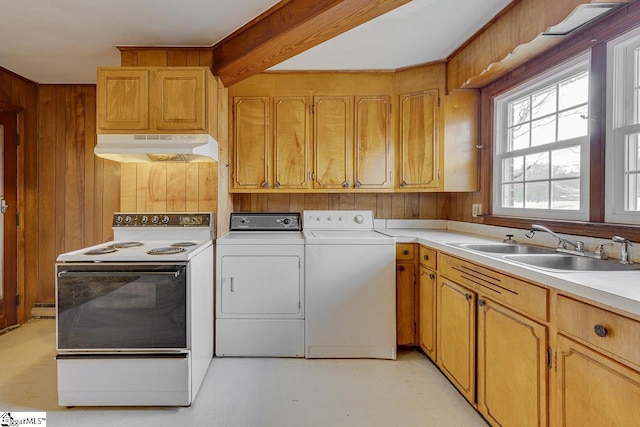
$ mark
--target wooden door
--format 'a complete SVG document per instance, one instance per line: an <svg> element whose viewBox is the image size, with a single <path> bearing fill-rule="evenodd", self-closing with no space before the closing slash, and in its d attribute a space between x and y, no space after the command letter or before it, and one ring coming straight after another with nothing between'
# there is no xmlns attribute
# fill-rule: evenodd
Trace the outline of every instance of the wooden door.
<svg viewBox="0 0 640 427"><path fill-rule="evenodd" d="M305 189L310 187L309 167L311 163L309 157L311 150L310 144L309 101L308 97L275 97L273 102L274 120L274 181L273 188L285 190L290 189Z"/></svg>
<svg viewBox="0 0 640 427"><path fill-rule="evenodd" d="M268 166L270 145L269 132L269 97L235 97L233 111L233 128L234 134L232 184L234 189L254 189L269 188L269 170Z"/></svg>
<svg viewBox="0 0 640 427"><path fill-rule="evenodd" d="M481 296L478 299L478 362L477 369L478 391L478 409L493 425L527 427L543 427L548 425L547 419L548 383L547 354L548 343L547 328L496 303Z"/></svg>
<svg viewBox="0 0 640 427"><path fill-rule="evenodd" d="M357 96L354 103L355 117L354 145L355 149L354 158L354 187L359 188L384 189L391 188L389 139L390 131L390 96Z"/></svg>
<svg viewBox="0 0 640 427"><path fill-rule="evenodd" d="M556 397L555 407L557 411L555 419L557 425L565 427L600 426L636 426L640 419L640 373L601 354L558 334Z"/></svg>
<svg viewBox="0 0 640 427"><path fill-rule="evenodd" d="M443 372L469 401L473 403L475 399L475 375L476 305L476 296L474 292L466 288L439 276L438 280L437 299L437 363Z"/></svg>
<svg viewBox="0 0 640 427"><path fill-rule="evenodd" d="M436 324L437 320L436 315L437 276L435 272L426 268L420 267L419 294L419 314L418 318L419 324L419 344L428 357L436 362L436 335L437 337Z"/></svg>
<svg viewBox="0 0 640 427"><path fill-rule="evenodd" d="M97 107L97 132L108 131L130 131L149 130L150 126L149 119L149 70L126 68L119 69L107 68L98 68L97 75L97 91L96 95Z"/></svg>
<svg viewBox="0 0 640 427"><path fill-rule="evenodd" d="M151 95L150 95L153 123L152 127L160 131L170 130L175 131L204 131L206 127L206 93L205 89L206 75L204 69L159 69L152 72L151 83Z"/></svg>
<svg viewBox="0 0 640 427"><path fill-rule="evenodd" d="M17 284L17 226L16 219L18 198L17 193L17 147L15 142L18 131L17 124L17 114L12 112L0 112L0 122L2 135L0 137L0 148L3 152L1 157L2 161L0 172L2 176L2 184L1 195L5 198L6 208L2 216L2 239L0 243L3 249L0 253L2 257L2 268L0 268L2 292L0 292L0 330L17 323L17 307L18 303Z"/></svg>
<svg viewBox="0 0 640 427"><path fill-rule="evenodd" d="M403 189L437 188L439 168L438 155L438 89L408 94L400 95L400 132L399 187Z"/></svg>
<svg viewBox="0 0 640 427"><path fill-rule="evenodd" d="M397 263L396 268L396 304L397 326L397 345L416 345L416 340L415 302L415 292L416 276L415 263Z"/></svg>
<svg viewBox="0 0 640 427"><path fill-rule="evenodd" d="M353 128L351 120L351 102L348 96L326 96L321 97L314 97L314 187L326 189L347 189L352 187L352 162L353 158L352 147L352 138Z"/></svg>

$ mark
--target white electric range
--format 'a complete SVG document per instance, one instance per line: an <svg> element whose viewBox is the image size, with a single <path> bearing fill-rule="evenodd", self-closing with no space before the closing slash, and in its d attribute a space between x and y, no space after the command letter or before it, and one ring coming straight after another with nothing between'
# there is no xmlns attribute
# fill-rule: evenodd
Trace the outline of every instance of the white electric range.
<svg viewBox="0 0 640 427"><path fill-rule="evenodd" d="M58 257L56 265L56 338L58 378L58 401L60 406L143 406L187 406L193 402L213 356L213 296L214 276L213 242L214 226L212 213L115 213L113 219L114 241L62 254Z"/></svg>

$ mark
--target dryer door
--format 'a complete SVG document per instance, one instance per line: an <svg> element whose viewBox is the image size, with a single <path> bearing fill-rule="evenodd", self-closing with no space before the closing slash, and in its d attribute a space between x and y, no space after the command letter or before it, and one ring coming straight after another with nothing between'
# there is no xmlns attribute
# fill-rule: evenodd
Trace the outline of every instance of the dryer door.
<svg viewBox="0 0 640 427"><path fill-rule="evenodd" d="M302 281L300 271L302 263L299 256L291 255L226 255L221 258L220 287L220 314L233 316L244 317L253 315L264 318L272 315L276 317L300 315L302 309L301 298Z"/></svg>

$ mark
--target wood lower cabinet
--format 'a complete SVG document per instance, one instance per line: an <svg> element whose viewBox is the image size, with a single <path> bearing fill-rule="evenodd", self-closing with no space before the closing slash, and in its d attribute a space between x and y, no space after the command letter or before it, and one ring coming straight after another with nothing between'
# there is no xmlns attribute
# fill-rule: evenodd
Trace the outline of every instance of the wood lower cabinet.
<svg viewBox="0 0 640 427"><path fill-rule="evenodd" d="M640 373L560 334L557 340L557 356L556 405L557 411L555 419L556 425L565 427L602 426L636 426L640 421Z"/></svg>
<svg viewBox="0 0 640 427"><path fill-rule="evenodd" d="M437 285L437 364L442 371L471 403L475 403L476 375L475 364L476 334L476 293L439 275Z"/></svg>
<svg viewBox="0 0 640 427"><path fill-rule="evenodd" d="M477 366L478 409L493 425L500 426L534 427L547 426L547 351L548 345L547 328L481 295L478 299Z"/></svg>
<svg viewBox="0 0 640 427"><path fill-rule="evenodd" d="M419 312L418 319L419 345L428 357L436 362L437 348L437 327L436 307L437 293L437 273L423 266L420 267L418 308Z"/></svg>
<svg viewBox="0 0 640 427"><path fill-rule="evenodd" d="M416 257L417 253L415 244L396 244L396 301L397 345L402 346L412 346L417 345L417 322L416 317L417 273Z"/></svg>

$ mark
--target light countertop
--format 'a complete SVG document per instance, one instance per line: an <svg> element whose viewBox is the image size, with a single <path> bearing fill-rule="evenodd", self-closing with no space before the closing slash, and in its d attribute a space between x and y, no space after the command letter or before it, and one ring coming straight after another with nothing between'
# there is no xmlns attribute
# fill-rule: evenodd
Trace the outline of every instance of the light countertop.
<svg viewBox="0 0 640 427"><path fill-rule="evenodd" d="M450 245L448 243L494 243L502 241L494 238L444 229L440 224L432 224L439 228L376 228L380 232L395 237L397 243L418 243L452 255L460 257L479 264L553 288L602 303L615 308L635 314L640 316L640 270L612 271L603 272L599 271L550 271L524 265L504 259L498 254L486 255L482 253Z"/></svg>

